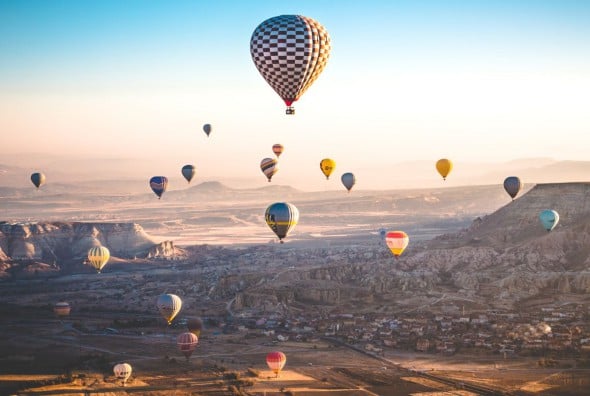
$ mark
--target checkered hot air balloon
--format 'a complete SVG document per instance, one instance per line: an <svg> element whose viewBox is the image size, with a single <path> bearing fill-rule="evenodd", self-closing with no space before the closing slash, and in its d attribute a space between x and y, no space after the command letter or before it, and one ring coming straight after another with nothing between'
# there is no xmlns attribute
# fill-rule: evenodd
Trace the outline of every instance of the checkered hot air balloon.
<svg viewBox="0 0 590 396"><path fill-rule="evenodd" d="M331 50L331 43L328 33L324 27L312 18L299 15L282 15L265 20L253 32L250 42L250 50L253 62L260 73L267 82L283 100L287 106L286 114L294 114L294 109L291 105L308 89L321 73L325 67Z"/></svg>

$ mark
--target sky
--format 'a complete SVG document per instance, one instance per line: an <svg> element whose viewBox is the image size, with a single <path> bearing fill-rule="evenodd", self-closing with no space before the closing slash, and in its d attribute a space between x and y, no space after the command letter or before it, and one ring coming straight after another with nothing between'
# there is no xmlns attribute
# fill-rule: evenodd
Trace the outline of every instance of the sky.
<svg viewBox="0 0 590 396"><path fill-rule="evenodd" d="M587 160L590 136L590 1L385 1L226 1L90 0L84 1L0 0L0 153L4 158L34 154L41 160L46 155L93 159L93 170L114 160L136 161L139 178L158 174L179 177L182 164L195 164L198 180L249 180L263 186L266 180L259 167L261 159L274 156L270 147L276 142L286 146L273 182L310 190L325 185L318 166L321 158L331 157L338 163L331 188L338 184L340 173L354 172L358 185L391 187L396 173L411 171L398 164L414 161L432 161L435 180L434 161L445 156L458 165L479 162L499 162L525 158L554 158L562 160ZM297 114L285 116L283 102L257 72L249 52L249 38L259 22L281 14L301 14L315 19L327 29L333 46L325 71L295 105ZM205 122L214 126L208 139L201 128Z"/></svg>

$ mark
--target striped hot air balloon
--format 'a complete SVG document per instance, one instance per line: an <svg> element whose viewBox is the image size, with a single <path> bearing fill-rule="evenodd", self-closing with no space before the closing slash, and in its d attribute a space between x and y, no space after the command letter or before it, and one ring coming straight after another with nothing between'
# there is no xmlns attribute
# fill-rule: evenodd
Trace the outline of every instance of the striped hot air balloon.
<svg viewBox="0 0 590 396"><path fill-rule="evenodd" d="M398 258L403 252L409 244L409 237L405 232L401 231L391 231L386 234L385 238L386 244L395 257Z"/></svg>
<svg viewBox="0 0 590 396"><path fill-rule="evenodd" d="M151 188L156 195L157 195L160 200L162 195L166 190L168 185L168 181L167 177L163 176L155 176L150 179L149 183Z"/></svg>
<svg viewBox="0 0 590 396"><path fill-rule="evenodd" d="M271 180L273 176L278 170L278 163L277 159L271 158L265 158L260 162L260 167L262 171L267 178L269 183Z"/></svg>
<svg viewBox="0 0 590 396"><path fill-rule="evenodd" d="M319 76L326 66L331 48L330 38L325 28L312 18L299 15L281 15L263 21L253 32L250 42L250 50L252 59L256 67L262 76L287 105L286 114L294 114L293 102L297 101Z"/></svg>
<svg viewBox="0 0 590 396"><path fill-rule="evenodd" d="M177 295L171 294L163 294L158 297L157 302L157 307L159 311L163 318L167 321L168 325L170 325L172 321L176 316L179 312L182 306L182 300Z"/></svg>
<svg viewBox="0 0 590 396"><path fill-rule="evenodd" d="M103 246L96 246L89 249L87 258L89 263L96 269L99 274L102 269L108 262L110 258L110 254L109 249Z"/></svg>
<svg viewBox="0 0 590 396"><path fill-rule="evenodd" d="M186 332L181 334L177 337L177 345L179 349L183 354L186 358L187 362L188 361L193 352L196 348L198 343L198 337L194 334L190 332Z"/></svg>
<svg viewBox="0 0 590 396"><path fill-rule="evenodd" d="M71 307L69 303L67 302L56 302L58 303L54 304L53 311L58 317L62 317L69 316L69 315L71 311Z"/></svg>
<svg viewBox="0 0 590 396"><path fill-rule="evenodd" d="M274 154L275 154L277 158L280 157L280 156L284 150L284 146L281 144L275 144L272 146L272 150Z"/></svg>

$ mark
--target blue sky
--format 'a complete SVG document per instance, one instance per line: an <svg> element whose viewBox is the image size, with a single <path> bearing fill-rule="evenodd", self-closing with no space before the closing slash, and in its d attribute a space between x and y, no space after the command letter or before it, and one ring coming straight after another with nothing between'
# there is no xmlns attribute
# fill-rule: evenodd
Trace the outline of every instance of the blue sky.
<svg viewBox="0 0 590 396"><path fill-rule="evenodd" d="M319 175L317 163L323 157L333 157L343 170L371 173L398 162L449 157L457 162L500 161L530 157L552 157L562 159L587 159L590 123L590 1L348 1L246 2L214 1L20 1L0 1L0 110L0 128L3 132L3 153L33 152L160 159L163 173L193 161L202 174L220 178L229 173L264 179L257 165L275 143L285 144L284 165L277 175L293 183L302 175ZM326 70L296 105L297 115L285 117L282 102L257 72L248 54L251 31L263 20L281 14L302 14L320 21L330 33L333 48ZM199 127L209 121L215 127L208 141ZM238 166L220 166L221 159Z"/></svg>

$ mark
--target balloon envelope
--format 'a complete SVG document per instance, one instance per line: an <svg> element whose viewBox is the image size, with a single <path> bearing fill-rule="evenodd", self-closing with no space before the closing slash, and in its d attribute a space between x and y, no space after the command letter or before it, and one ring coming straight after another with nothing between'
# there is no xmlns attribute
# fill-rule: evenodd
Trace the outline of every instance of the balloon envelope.
<svg viewBox="0 0 590 396"><path fill-rule="evenodd" d="M286 355L282 352L278 351L274 351L267 354L266 358L266 362L268 366L277 376L286 364Z"/></svg>
<svg viewBox="0 0 590 396"><path fill-rule="evenodd" d="M167 321L168 325L170 325L175 316L178 314L182 306L182 300L177 295L171 294L163 294L158 297L157 302L157 307L162 317Z"/></svg>
<svg viewBox="0 0 590 396"><path fill-rule="evenodd" d="M168 179L164 176L155 176L150 179L150 186L153 191L158 197L159 198L161 198L162 194L166 191L168 183Z"/></svg>
<svg viewBox="0 0 590 396"><path fill-rule="evenodd" d="M120 364L116 364L113 368L113 371L116 378L123 380L123 384L124 383L128 380L132 373L132 368L130 364L126 363L118 363Z"/></svg>
<svg viewBox="0 0 590 396"><path fill-rule="evenodd" d="M385 238L386 244L390 250L396 258L400 256L409 244L409 237L405 232L401 231L391 231L386 234Z"/></svg>
<svg viewBox="0 0 590 396"><path fill-rule="evenodd" d="M547 209L540 212L539 217L541 223L545 229L548 232L555 228L555 227L559 221L559 214L555 210L551 210Z"/></svg>
<svg viewBox="0 0 590 396"><path fill-rule="evenodd" d="M37 189L42 185L45 183L46 179L45 175L43 173L37 172L31 174L30 178L32 182L36 187Z"/></svg>
<svg viewBox="0 0 590 396"><path fill-rule="evenodd" d="M278 170L278 162L276 159L272 158L265 158L260 162L260 167L262 171L267 178L269 182L270 182L273 176Z"/></svg>
<svg viewBox="0 0 590 396"><path fill-rule="evenodd" d="M324 69L330 54L331 46L329 35L323 26L311 18L299 15L281 15L263 21L253 32L250 42L250 51L253 62L262 76L281 98L287 106L291 106L312 84Z"/></svg>
<svg viewBox="0 0 590 396"><path fill-rule="evenodd" d="M441 159L436 162L436 168L438 172L443 178L443 180L446 180L446 178L451 171L453 167L453 165L451 161L445 158Z"/></svg>
<svg viewBox="0 0 590 396"><path fill-rule="evenodd" d="M188 331L196 335L197 337L200 336L201 331L203 327L203 323L201 319L199 318L190 318L187 322L187 327Z"/></svg>
<svg viewBox="0 0 590 396"><path fill-rule="evenodd" d="M296 207L290 203L282 202L272 203L266 210L265 219L267 224L279 238L282 244L282 239L286 237L289 232L293 229L298 222L299 217L299 213Z"/></svg>
<svg viewBox="0 0 590 396"><path fill-rule="evenodd" d="M177 345L179 349L184 355L188 359L196 348L198 343L198 337L194 334L190 332L186 332L181 334L177 338Z"/></svg>
<svg viewBox="0 0 590 396"><path fill-rule="evenodd" d="M189 183L190 183L196 172L196 170L195 166L189 164L182 166L181 172L184 177L187 181Z"/></svg>
<svg viewBox="0 0 590 396"><path fill-rule="evenodd" d="M280 157L280 156L284 150L284 148L282 144L274 144L272 148L273 153L278 157L276 158Z"/></svg>
<svg viewBox="0 0 590 396"><path fill-rule="evenodd" d="M353 173L347 172L349 173L345 173L341 176L341 180L346 189L350 192L356 181L355 177Z"/></svg>
<svg viewBox="0 0 590 396"><path fill-rule="evenodd" d="M53 310L56 315L60 317L68 316L69 315L71 311L71 307L69 303L67 302L59 302L54 305Z"/></svg>
<svg viewBox="0 0 590 396"><path fill-rule="evenodd" d="M203 127L203 131L207 134L205 135L209 136L212 130L212 126L209 124L204 124Z"/></svg>
<svg viewBox="0 0 590 396"><path fill-rule="evenodd" d="M504 183L504 188L513 200L514 199L520 190L522 186L522 184L519 178L515 176L510 176L505 179L503 185Z"/></svg>
<svg viewBox="0 0 590 396"><path fill-rule="evenodd" d="M329 158L325 158L320 161L320 168L322 172L326 177L326 179L329 179L329 177L335 168L336 164L335 161Z"/></svg>
<svg viewBox="0 0 590 396"><path fill-rule="evenodd" d="M89 249L87 258L89 262L97 271L99 273L101 272L102 268L106 265L110 258L110 253L109 249L103 246L96 246L98 247L93 247Z"/></svg>

